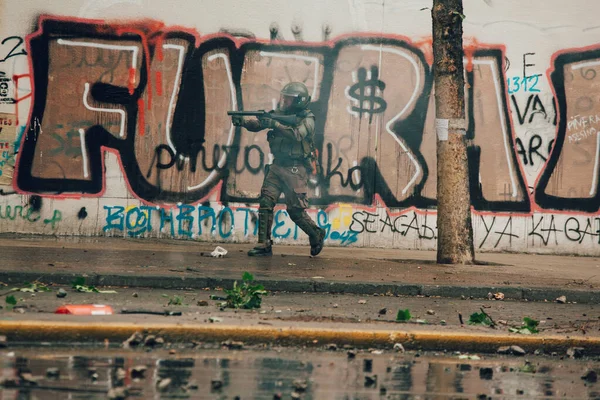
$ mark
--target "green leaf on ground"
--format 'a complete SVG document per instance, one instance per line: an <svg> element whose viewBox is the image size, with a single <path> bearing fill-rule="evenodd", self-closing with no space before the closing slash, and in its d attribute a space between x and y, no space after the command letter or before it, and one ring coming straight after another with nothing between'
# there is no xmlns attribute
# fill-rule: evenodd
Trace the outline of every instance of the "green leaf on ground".
<svg viewBox="0 0 600 400"><path fill-rule="evenodd" d="M403 322L409 321L411 319L411 315L409 309L404 309L406 310L399 310L396 317L396 321Z"/></svg>
<svg viewBox="0 0 600 400"><path fill-rule="evenodd" d="M481 313L473 313L470 317L468 321L469 326L470 325L477 325L492 326L493 322L489 316L489 315L482 311Z"/></svg>
<svg viewBox="0 0 600 400"><path fill-rule="evenodd" d="M18 291L27 293L44 292L50 292L52 291L48 286L43 283L36 281L32 283L25 283L24 287L18 288L13 288L12 291Z"/></svg>
<svg viewBox="0 0 600 400"><path fill-rule="evenodd" d="M246 309L261 308L262 296L267 295L267 291L264 288L264 286L259 284L253 286L254 276L248 272L244 272L242 278L243 283L240 285L235 281L232 289L225 289L224 292L226 294L225 303L221 304L227 308Z"/></svg>
<svg viewBox="0 0 600 400"><path fill-rule="evenodd" d="M89 285L85 285L85 278L83 277L77 277L72 283L72 288L78 292L87 293L91 293L112 294L117 293L116 291L112 290L99 290L94 286Z"/></svg>
<svg viewBox="0 0 600 400"><path fill-rule="evenodd" d="M514 333L525 334L527 335L532 334L539 333L539 330L537 328L539 324L539 321L533 319L528 317L524 317L523 320L522 326L518 327L513 327L509 328L509 332Z"/></svg>
<svg viewBox="0 0 600 400"><path fill-rule="evenodd" d="M184 305L182 296L174 295L171 297L165 294L161 295L166 298L168 298L168 302L167 305L173 305L177 306Z"/></svg>
<svg viewBox="0 0 600 400"><path fill-rule="evenodd" d="M5 301L7 305L7 309L10 310L17 304L17 300L16 300L15 296L12 295L5 297Z"/></svg>

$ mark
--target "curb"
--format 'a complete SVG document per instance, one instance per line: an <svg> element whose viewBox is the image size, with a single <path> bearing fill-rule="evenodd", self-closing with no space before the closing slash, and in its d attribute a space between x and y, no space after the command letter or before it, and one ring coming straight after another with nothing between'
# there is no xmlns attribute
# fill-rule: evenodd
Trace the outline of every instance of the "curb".
<svg viewBox="0 0 600 400"><path fill-rule="evenodd" d="M375 347L392 349L395 343L402 343L407 350L448 351L457 351L489 353L496 353L500 346L520 345L528 354L538 350L548 353L564 354L571 347L581 347L586 356L600 354L600 337L572 338L565 336L532 336L497 334L462 333L423 331L413 332L397 330L328 329L293 327L268 327L213 325L146 324L142 326L130 323L93 322L89 323L24 321L0 321L0 334L6 335L8 345L15 343L45 342L54 343L88 343L104 344L106 340L113 342L120 342L125 340L135 332L140 331L149 334L159 335L169 342L218 342L226 340L242 341L246 344L262 344L266 343L290 346L306 346L316 348L335 342L339 346L348 345L359 348Z"/></svg>
<svg viewBox="0 0 600 400"><path fill-rule="evenodd" d="M259 276L256 280L268 290L273 291L319 293L338 293L364 295L381 294L390 294L402 296L413 296L459 298L463 296L469 298L486 299L488 293L502 292L507 300L530 301L535 301L539 302L552 301L560 296L566 296L569 302L584 304L600 304L600 291L593 291L565 289L558 289L554 287L542 288L527 288L508 286L489 287L485 286L424 285L414 284L389 284L316 280L307 278L293 279L265 279ZM237 279L229 278L216 278L197 276L189 276L175 277L171 275L111 275L91 274L86 277L87 284L98 286L143 287L161 289L179 289L230 288ZM65 285L70 285L75 278L81 274L55 272L45 273L6 271L0 271L0 281L5 283L18 284L40 280L50 283Z"/></svg>

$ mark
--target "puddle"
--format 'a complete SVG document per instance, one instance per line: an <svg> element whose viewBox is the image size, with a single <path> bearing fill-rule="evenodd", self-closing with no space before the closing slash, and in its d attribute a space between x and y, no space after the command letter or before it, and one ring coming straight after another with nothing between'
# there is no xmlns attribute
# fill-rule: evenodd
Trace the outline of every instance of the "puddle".
<svg viewBox="0 0 600 400"><path fill-rule="evenodd" d="M360 352L351 360L344 351L328 352L291 348L280 351L179 350L174 356L165 351L150 352L100 350L18 350L2 352L0 365L3 384L0 390L0 399L106 399L109 391L117 395L120 388L128 388L128 399L291 399L503 399L508 398L539 399L557 398L600 399L600 388L597 383L583 380L582 376L591 370L600 371L600 362L587 360L561 360L557 358L531 357L528 364L524 358L493 357L475 361L462 360L449 356L385 353L381 355Z"/></svg>

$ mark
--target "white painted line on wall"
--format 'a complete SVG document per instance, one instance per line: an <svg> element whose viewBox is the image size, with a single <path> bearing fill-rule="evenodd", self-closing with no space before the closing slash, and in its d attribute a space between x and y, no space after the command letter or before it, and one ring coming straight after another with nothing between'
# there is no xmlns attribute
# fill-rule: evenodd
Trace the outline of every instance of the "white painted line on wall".
<svg viewBox="0 0 600 400"><path fill-rule="evenodd" d="M89 110L94 111L100 112L117 113L121 115L120 129L119 136L124 138L125 132L125 110L116 109L102 108L90 106L87 99L89 92L89 83L86 82L84 86L83 101L84 106Z"/></svg>
<svg viewBox="0 0 600 400"><path fill-rule="evenodd" d="M488 65L491 69L495 87L499 116L501 123L505 153L507 161L512 188L512 196L513 198L517 197L518 193L514 175L513 167L511 162L506 123L504 116L504 112L502 104L502 100L499 81L498 74L495 68L496 64L494 61L473 60L473 64Z"/></svg>
<svg viewBox="0 0 600 400"><path fill-rule="evenodd" d="M89 177L88 163L87 152L85 142L85 130L80 128L78 131L79 132L82 157L83 167L83 174L85 178Z"/></svg>
<svg viewBox="0 0 600 400"><path fill-rule="evenodd" d="M420 165L404 144L394 133L391 128L394 123L403 116L416 99L419 91L420 81L419 67L414 58L405 52L397 49L371 45L365 45L361 46L361 50L368 50L380 52L380 63L381 61L381 53L385 52L398 55L408 60L414 68L416 76L415 90L413 92L409 100L403 109L386 124L386 130L394 140L398 143L409 158L415 167L415 173L411 179L402 191L403 195L415 184L421 172Z"/></svg>
<svg viewBox="0 0 600 400"><path fill-rule="evenodd" d="M231 102L233 111L237 111L238 109L235 87L233 81L229 59L227 55L223 53L217 53L208 57L208 61L211 62L220 58L224 60L230 91ZM215 168L203 182L193 186L188 186L187 190L194 190L200 188L209 183L216 177L219 172ZM232 146L235 128L231 122L227 144L227 146ZM219 169L225 166L227 159L227 152L224 152L217 164Z"/></svg>
<svg viewBox="0 0 600 400"><path fill-rule="evenodd" d="M57 39L57 43L61 45L75 46L82 47L89 47L105 49L124 51L133 51L132 62L132 68L136 69L137 67L138 46L114 45L99 43L94 43L79 41L74 41L62 39Z"/></svg>
<svg viewBox="0 0 600 400"><path fill-rule="evenodd" d="M176 149L173 144L171 137L171 127L173 112L175 105L176 94L177 94L181 76L183 64L183 60L185 48L180 45L166 44L162 45L163 49L173 49L178 50L178 62L177 69L170 101L169 104L166 124L165 128L166 138L167 142L173 153L176 153Z"/></svg>

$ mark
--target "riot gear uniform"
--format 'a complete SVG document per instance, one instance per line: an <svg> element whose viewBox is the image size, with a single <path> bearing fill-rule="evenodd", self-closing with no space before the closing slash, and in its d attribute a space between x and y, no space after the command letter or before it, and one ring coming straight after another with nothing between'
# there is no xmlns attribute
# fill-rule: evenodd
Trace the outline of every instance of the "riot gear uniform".
<svg viewBox="0 0 600 400"><path fill-rule="evenodd" d="M271 153L275 156L273 163L267 167L259 201L259 215L258 246L248 252L249 256L272 255L271 231L273 220L273 210L282 192L286 200L287 211L290 217L309 237L311 248L311 255L316 256L322 250L326 231L315 224L305 211L308 206L308 167L313 157L314 141L315 117L307 108L311 100L306 87L303 83L294 82L287 85L282 89L278 109L273 112L291 115L296 115L296 124L291 126L285 125L271 118L262 118L258 120L245 120L241 117L232 118L234 125L245 127L248 131L257 132L264 129L269 129L267 137Z"/></svg>

